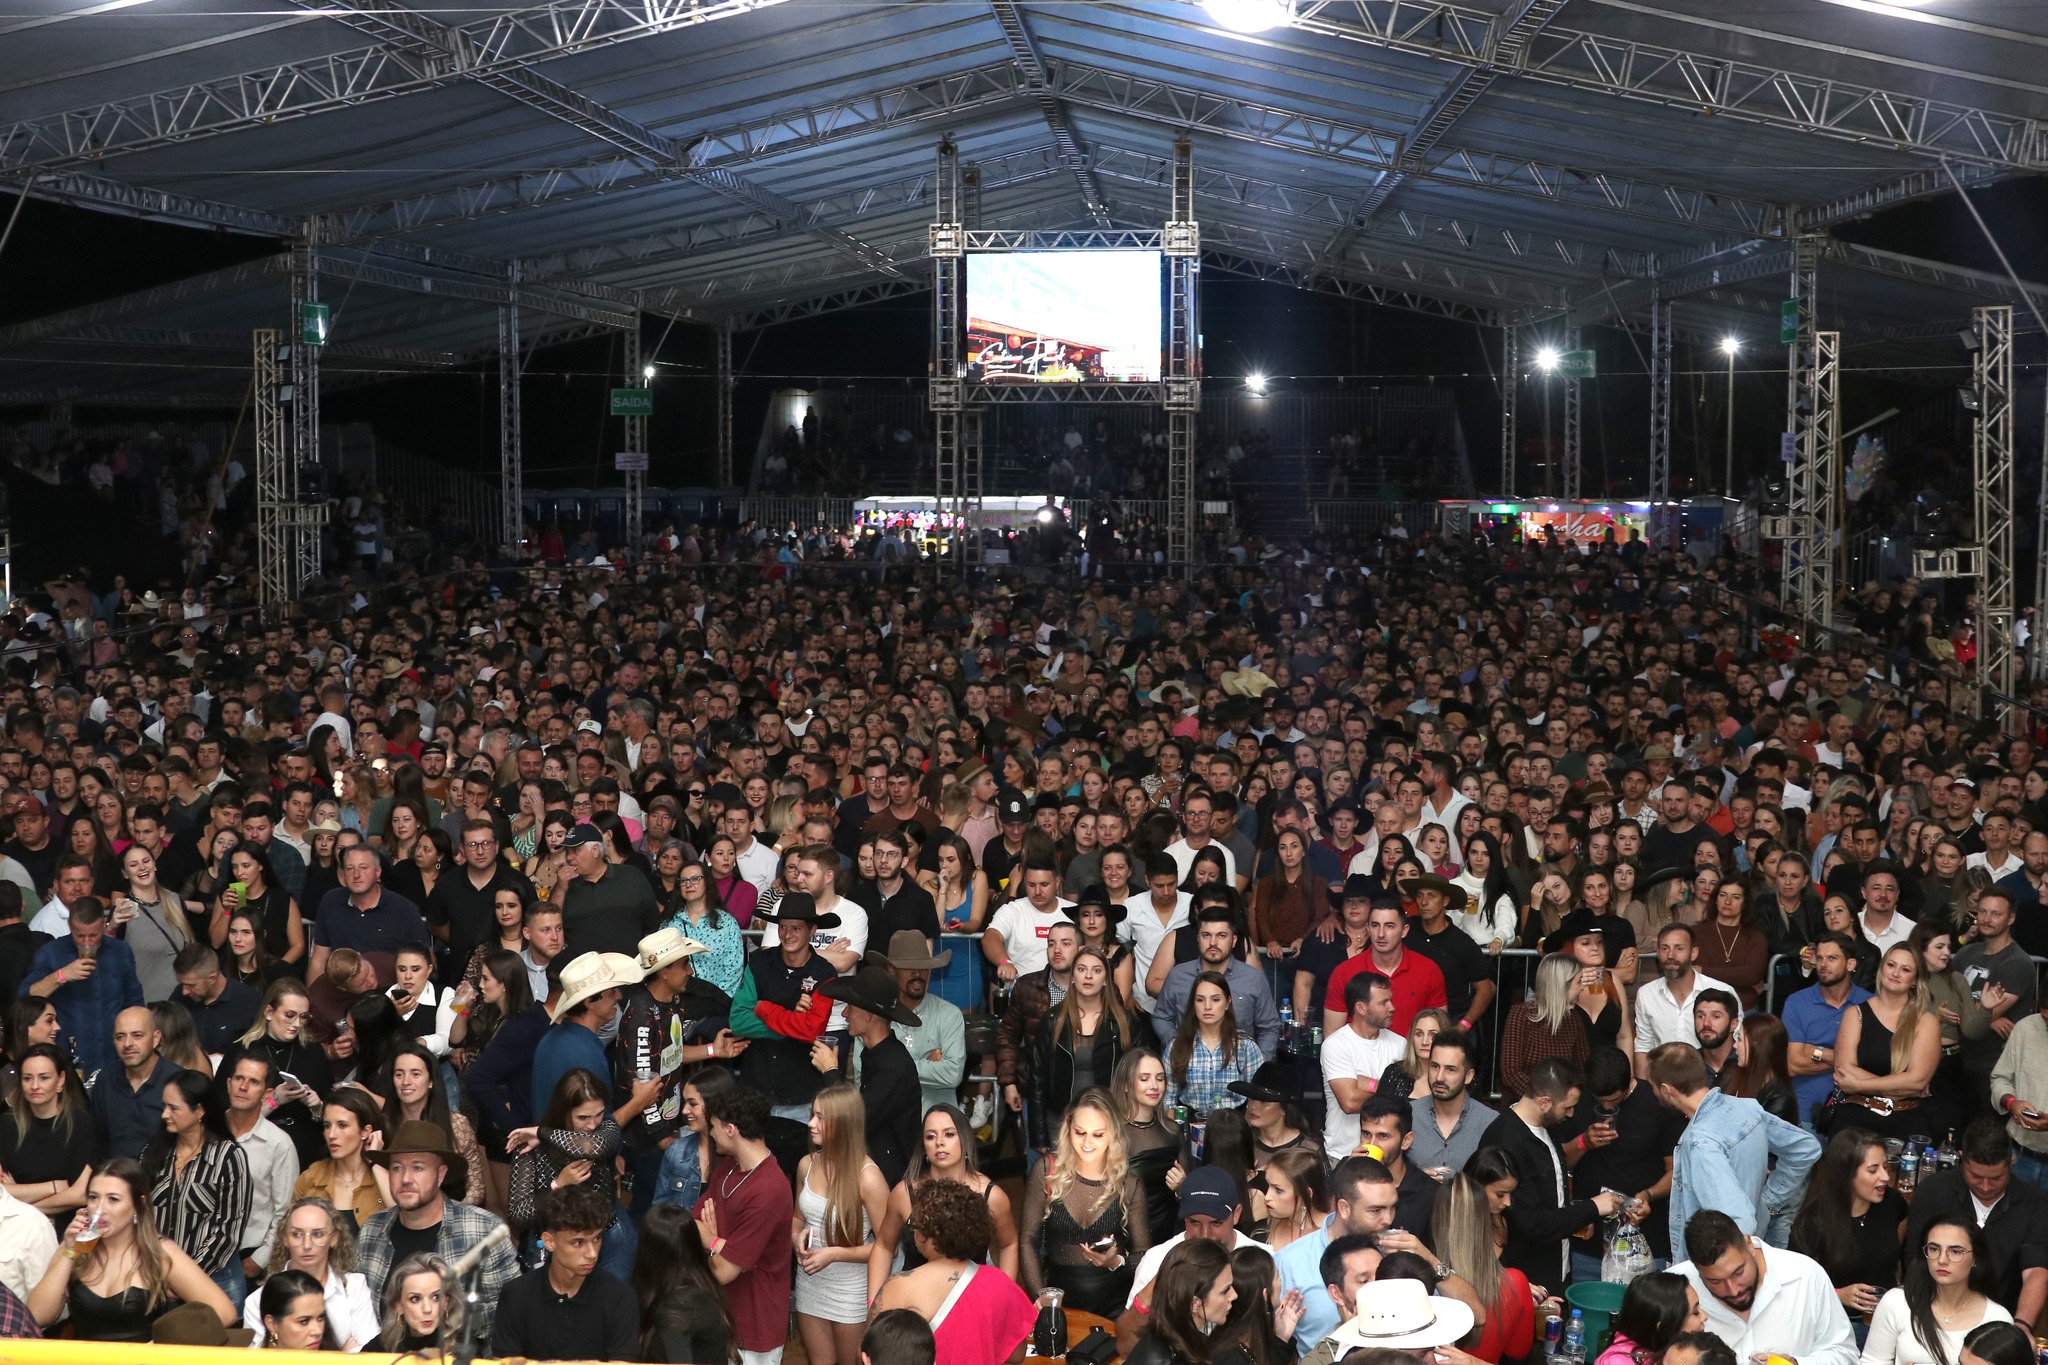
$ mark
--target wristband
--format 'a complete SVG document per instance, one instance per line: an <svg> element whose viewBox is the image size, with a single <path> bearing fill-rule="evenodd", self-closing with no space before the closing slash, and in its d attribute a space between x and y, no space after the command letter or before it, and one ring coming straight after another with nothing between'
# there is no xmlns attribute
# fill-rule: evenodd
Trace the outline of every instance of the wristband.
<svg viewBox="0 0 2048 1365"><path fill-rule="evenodd" d="M722 1249L726 1245L727 1239L721 1235L711 1244L710 1251L712 1255L717 1255L722 1253Z"/></svg>
<svg viewBox="0 0 2048 1365"><path fill-rule="evenodd" d="M65 984L68 980L66 973L65 968L59 967L55 973L60 984Z"/></svg>

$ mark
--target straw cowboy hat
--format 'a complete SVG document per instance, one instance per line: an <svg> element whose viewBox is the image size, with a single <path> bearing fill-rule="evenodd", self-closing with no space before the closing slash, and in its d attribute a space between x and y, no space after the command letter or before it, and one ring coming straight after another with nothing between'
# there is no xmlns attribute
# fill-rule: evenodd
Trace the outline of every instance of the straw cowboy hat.
<svg viewBox="0 0 2048 1365"><path fill-rule="evenodd" d="M664 927L638 941L637 965L644 976L649 976L675 962L696 954L708 951L707 946L688 937L673 927Z"/></svg>
<svg viewBox="0 0 2048 1365"><path fill-rule="evenodd" d="M897 930L891 935L886 952L868 951L864 960L868 966L883 968L892 967L903 970L938 970L948 965L952 956L951 949L946 949L933 956L924 935L913 929Z"/></svg>
<svg viewBox="0 0 2048 1365"><path fill-rule="evenodd" d="M1339 1348L1339 1356L1350 1349L1371 1348L1410 1350L1454 1344L1473 1329L1475 1318L1472 1308L1457 1299L1432 1294L1417 1280L1399 1279L1369 1283L1361 1287L1356 1300L1356 1315L1331 1333Z"/></svg>
<svg viewBox="0 0 2048 1365"><path fill-rule="evenodd" d="M551 1021L559 1022L566 1013L576 1005L609 989L619 989L638 984L644 979L644 973L636 960L623 954L588 952L571 961L561 974L561 994L550 1016Z"/></svg>

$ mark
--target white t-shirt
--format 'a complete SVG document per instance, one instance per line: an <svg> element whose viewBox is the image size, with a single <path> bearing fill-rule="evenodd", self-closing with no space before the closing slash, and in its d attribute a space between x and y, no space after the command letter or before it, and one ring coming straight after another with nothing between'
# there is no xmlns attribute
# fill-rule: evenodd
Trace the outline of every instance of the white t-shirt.
<svg viewBox="0 0 2048 1365"><path fill-rule="evenodd" d="M1164 852L1175 860L1183 884L1189 876L1195 857L1199 851L1182 838L1167 846ZM1235 857L1230 848L1220 840L1212 838L1204 847L1218 850L1226 864L1226 879L1233 884L1237 873Z"/></svg>
<svg viewBox="0 0 2048 1365"><path fill-rule="evenodd" d="M1127 1308L1135 1306L1139 1294L1156 1279L1160 1267L1168 1253L1186 1240L1186 1233L1182 1232L1148 1249L1137 1265L1131 1291L1127 1298ZM1233 1229L1233 1251L1251 1248L1272 1252L1268 1244L1252 1239L1239 1230Z"/></svg>
<svg viewBox="0 0 2048 1365"><path fill-rule="evenodd" d="M1020 975L1041 970L1047 965L1046 940L1052 927L1062 923L1074 923L1069 917L1059 912L1060 907L1070 907L1073 903L1064 899L1058 899L1052 912L1039 912L1027 898L1018 898L1007 903L997 910L987 926L1002 935L1009 958Z"/></svg>
<svg viewBox="0 0 2048 1365"><path fill-rule="evenodd" d="M1121 937L1132 946L1135 969L1133 996L1139 1007L1149 1013L1155 1001L1145 986L1148 973L1161 943L1177 929L1189 923L1192 896L1187 892L1177 893L1176 908L1162 925L1148 889L1141 894L1135 894L1126 902L1127 916L1120 928Z"/></svg>
<svg viewBox="0 0 2048 1365"><path fill-rule="evenodd" d="M1364 1077L1377 1081L1388 1065L1404 1057L1406 1042L1404 1035L1385 1028L1374 1039L1363 1038L1349 1023L1327 1036L1320 1052L1326 1110L1323 1149L1332 1163L1350 1155L1360 1142L1361 1125L1358 1113L1345 1113L1336 1098L1331 1078L1354 1079Z"/></svg>

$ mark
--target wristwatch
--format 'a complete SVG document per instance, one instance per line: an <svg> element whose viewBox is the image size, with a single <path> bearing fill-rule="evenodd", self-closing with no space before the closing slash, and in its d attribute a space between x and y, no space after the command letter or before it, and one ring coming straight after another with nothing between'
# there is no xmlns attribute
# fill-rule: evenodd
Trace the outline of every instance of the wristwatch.
<svg viewBox="0 0 2048 1365"><path fill-rule="evenodd" d="M1817 1062L1824 1060L1823 1055L1823 1049L1817 1046L1813 1048L1812 1059Z"/></svg>

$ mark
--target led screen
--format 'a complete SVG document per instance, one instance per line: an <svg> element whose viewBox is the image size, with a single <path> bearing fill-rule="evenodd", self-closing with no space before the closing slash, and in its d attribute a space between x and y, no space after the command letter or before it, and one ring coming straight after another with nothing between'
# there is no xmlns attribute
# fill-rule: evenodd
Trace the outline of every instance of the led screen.
<svg viewBox="0 0 2048 1365"><path fill-rule="evenodd" d="M970 378L976 382L1049 384L1159 381L1162 349L1161 252L1131 249L1126 251L1049 251L969 254L966 259L967 351Z"/></svg>

